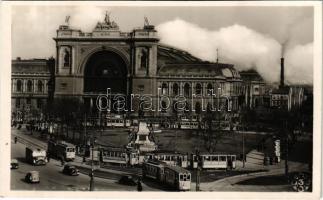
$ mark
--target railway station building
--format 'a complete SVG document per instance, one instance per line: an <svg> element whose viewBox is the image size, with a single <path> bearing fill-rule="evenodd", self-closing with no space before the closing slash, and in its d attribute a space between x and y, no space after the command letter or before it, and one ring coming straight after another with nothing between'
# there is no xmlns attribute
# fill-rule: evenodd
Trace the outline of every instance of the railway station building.
<svg viewBox="0 0 323 200"><path fill-rule="evenodd" d="M230 111L237 111L243 102L238 99L243 93L242 80L239 73L232 64L216 62L207 62L193 56L187 52L167 45L161 44L154 26L147 23L141 28L137 28L129 32L122 32L117 23L112 21L107 14L103 21L97 23L92 32L85 32L71 27L67 24L58 26L57 35L54 39L56 43L56 60L51 69L45 61L28 60L30 61L14 60L12 65L13 69L19 65L28 62L35 66L42 65L43 69L38 67L36 71L25 69L20 72L13 70L12 83L13 98L12 105L14 111L18 107L18 94L35 98L64 98L68 97L79 98L87 107L96 108L98 95L106 95L109 87L111 94L110 105L115 102L114 97L121 95L128 97L132 95L149 96L154 107L151 111L145 112L145 116L172 115L179 96L185 97L186 106L191 114L199 110L205 111L210 104L217 109L221 108L214 105L213 97L219 98L223 109L224 105ZM143 102L145 98L133 98L130 103L134 109L133 115L137 115L140 109L139 104ZM48 93L48 89L43 89L40 95L37 89L42 84L46 88L51 76L53 80L52 94ZM22 72L28 73L28 79L24 79L22 83L17 80L27 75ZM161 111L157 108L164 108L166 104L169 108ZM28 90L30 83L31 78L32 92Z"/></svg>

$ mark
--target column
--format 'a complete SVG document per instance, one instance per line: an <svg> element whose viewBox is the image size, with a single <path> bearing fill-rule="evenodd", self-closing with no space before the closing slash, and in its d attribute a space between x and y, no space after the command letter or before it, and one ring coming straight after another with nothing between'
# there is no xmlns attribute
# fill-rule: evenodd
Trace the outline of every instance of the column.
<svg viewBox="0 0 323 200"><path fill-rule="evenodd" d="M37 80L33 79L32 82L33 80L33 92L36 93L38 88L37 87Z"/></svg>
<svg viewBox="0 0 323 200"><path fill-rule="evenodd" d="M46 80L45 79L43 83L44 87L43 85L44 89L43 87L43 93L47 94L48 92L48 86L47 88L48 81Z"/></svg>

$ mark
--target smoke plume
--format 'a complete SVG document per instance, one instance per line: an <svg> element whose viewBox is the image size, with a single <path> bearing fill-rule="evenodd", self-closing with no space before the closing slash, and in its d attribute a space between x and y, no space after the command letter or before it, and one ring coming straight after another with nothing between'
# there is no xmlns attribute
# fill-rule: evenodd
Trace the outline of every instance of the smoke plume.
<svg viewBox="0 0 323 200"><path fill-rule="evenodd" d="M162 43L174 46L180 48L189 52L193 55L207 61L216 61L216 48L219 52L219 62L226 63L233 63L238 70L256 69L267 82L278 82L280 73L280 58L282 54L282 44L270 36L262 34L247 27L242 25L236 24L216 30L210 30L202 28L197 25L187 22L181 19L175 19L175 20L163 23L157 26L158 33ZM284 49L285 61L285 81L292 83L313 83L313 43L303 45L298 45Z"/></svg>

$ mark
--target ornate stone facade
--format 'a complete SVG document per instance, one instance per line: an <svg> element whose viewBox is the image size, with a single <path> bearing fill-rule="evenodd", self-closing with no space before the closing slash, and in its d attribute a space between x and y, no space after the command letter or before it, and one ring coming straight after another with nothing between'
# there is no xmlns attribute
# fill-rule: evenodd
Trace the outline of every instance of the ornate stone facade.
<svg viewBox="0 0 323 200"><path fill-rule="evenodd" d="M35 59L23 60L19 58L12 61L12 75L11 79L12 83L11 85L12 95L11 102L12 118L16 120L26 120L39 119L41 118L40 113L45 107L52 92L51 84L53 80L53 73L54 63L54 59Z"/></svg>
<svg viewBox="0 0 323 200"><path fill-rule="evenodd" d="M111 88L112 96L118 94L123 94L127 96L131 94L138 94L140 95L149 94L153 101L155 106L160 104L158 95L169 95L170 102L163 102L170 105L174 104L174 97L181 94L190 99L193 95L201 95L205 96L203 109L209 101L208 93L212 90L218 96L224 96L229 100L228 102L232 110L237 110L239 106L238 97L242 94L241 87L241 81L239 73L234 69L233 65L220 63L212 63L203 61L195 57L184 51L158 43L160 42L156 31L153 26L147 24L142 28L135 29L129 33L121 32L117 24L106 15L104 22L98 22L94 29L91 33L85 33L80 30L74 29L66 25L61 25L57 31L57 36L53 39L56 41L57 53L57 57L55 75L55 98L66 96L76 96L84 100L87 104L92 105L98 95L106 93L106 88ZM135 99L134 106L136 109L142 99ZM166 113L171 114L172 109L168 109ZM203 102L197 99L198 104ZM156 111L149 114L155 115Z"/></svg>

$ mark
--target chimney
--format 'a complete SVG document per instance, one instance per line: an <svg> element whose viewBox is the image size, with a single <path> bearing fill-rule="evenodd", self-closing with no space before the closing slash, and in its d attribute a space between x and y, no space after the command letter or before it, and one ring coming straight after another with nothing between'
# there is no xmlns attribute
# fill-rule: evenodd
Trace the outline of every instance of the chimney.
<svg viewBox="0 0 323 200"><path fill-rule="evenodd" d="M281 67L280 82L280 86L281 88L284 87L284 59L282 56L281 61Z"/></svg>

